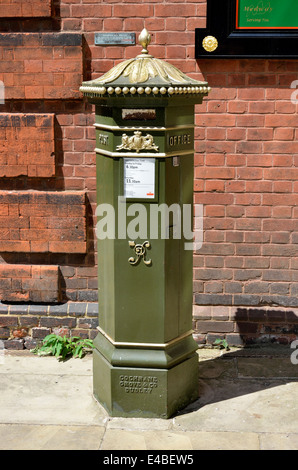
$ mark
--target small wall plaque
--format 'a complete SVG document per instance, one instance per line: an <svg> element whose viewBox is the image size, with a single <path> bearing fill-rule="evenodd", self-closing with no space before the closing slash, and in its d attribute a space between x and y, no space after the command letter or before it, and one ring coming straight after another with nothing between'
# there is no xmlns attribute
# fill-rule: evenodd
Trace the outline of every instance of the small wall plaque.
<svg viewBox="0 0 298 470"><path fill-rule="evenodd" d="M136 43L135 37L135 33L125 32L121 32L117 33L111 32L113 33L95 33L95 45L135 45Z"/></svg>

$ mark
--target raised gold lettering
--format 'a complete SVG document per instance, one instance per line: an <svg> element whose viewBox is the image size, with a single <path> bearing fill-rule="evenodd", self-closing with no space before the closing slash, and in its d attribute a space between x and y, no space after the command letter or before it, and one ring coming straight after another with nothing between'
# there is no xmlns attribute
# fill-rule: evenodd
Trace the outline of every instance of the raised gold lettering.
<svg viewBox="0 0 298 470"><path fill-rule="evenodd" d="M172 135L168 137L168 142L170 147L178 145L186 145L191 144L191 135L189 134L181 134L177 135Z"/></svg>
<svg viewBox="0 0 298 470"><path fill-rule="evenodd" d="M132 375L128 376L121 375L119 378L119 383L120 387L123 387L126 393L152 393L153 389L158 387L158 378L155 376L141 376L137 375L133 376Z"/></svg>
<svg viewBox="0 0 298 470"><path fill-rule="evenodd" d="M108 145L108 135L100 134L98 134L98 140L99 144L106 146Z"/></svg>

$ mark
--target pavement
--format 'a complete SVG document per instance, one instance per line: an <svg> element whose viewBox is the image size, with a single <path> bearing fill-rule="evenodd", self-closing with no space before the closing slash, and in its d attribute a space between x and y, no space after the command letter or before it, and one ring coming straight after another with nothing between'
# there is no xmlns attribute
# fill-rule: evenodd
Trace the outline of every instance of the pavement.
<svg viewBox="0 0 298 470"><path fill-rule="evenodd" d="M126 451L150 450L165 451L228 450L298 450L298 364L292 364L293 352L288 346L222 350L198 349L199 369L199 399L169 419L111 418L92 396L92 354L80 359L71 359L62 363L53 357L38 357L27 351L1 351L0 362L0 450L81 450Z"/></svg>

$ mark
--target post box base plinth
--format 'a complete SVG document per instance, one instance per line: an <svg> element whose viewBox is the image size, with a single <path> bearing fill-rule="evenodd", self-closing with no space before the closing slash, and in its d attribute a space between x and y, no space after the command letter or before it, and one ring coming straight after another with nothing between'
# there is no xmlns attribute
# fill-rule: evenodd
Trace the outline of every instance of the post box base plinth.
<svg viewBox="0 0 298 470"><path fill-rule="evenodd" d="M119 417L162 418L169 418L175 413L194 401L198 398L198 357L196 353L182 362L169 369L164 369L140 367L116 367L110 364L98 350L94 348L93 357L93 391L95 399L106 409L110 416Z"/></svg>

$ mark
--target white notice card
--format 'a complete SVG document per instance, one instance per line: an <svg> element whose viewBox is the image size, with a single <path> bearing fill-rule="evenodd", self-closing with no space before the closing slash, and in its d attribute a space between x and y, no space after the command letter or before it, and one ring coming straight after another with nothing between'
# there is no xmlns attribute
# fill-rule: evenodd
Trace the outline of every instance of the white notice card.
<svg viewBox="0 0 298 470"><path fill-rule="evenodd" d="M155 158L124 158L124 197L130 198L145 199L153 199L155 196Z"/></svg>

